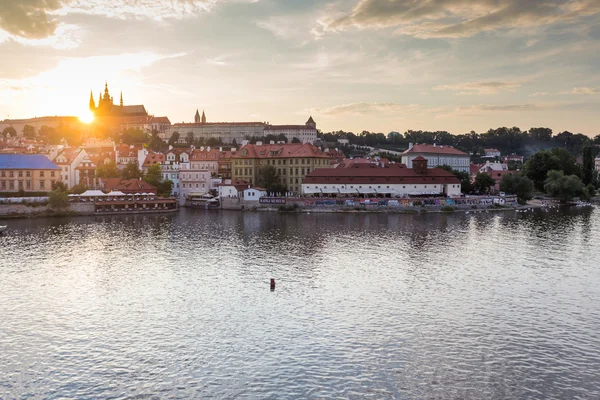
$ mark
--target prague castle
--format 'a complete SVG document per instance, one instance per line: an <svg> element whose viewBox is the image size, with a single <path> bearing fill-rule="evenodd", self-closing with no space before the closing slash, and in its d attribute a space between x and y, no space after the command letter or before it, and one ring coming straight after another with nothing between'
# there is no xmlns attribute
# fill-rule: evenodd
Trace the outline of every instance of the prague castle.
<svg viewBox="0 0 600 400"><path fill-rule="evenodd" d="M98 102L96 106L92 93L90 91L89 110L93 113L95 117L145 117L149 115L143 105L133 105L125 106L123 103L123 96L121 91L120 101L119 105L115 105L113 98L110 94L107 83L105 83L104 95L100 94L98 98Z"/></svg>

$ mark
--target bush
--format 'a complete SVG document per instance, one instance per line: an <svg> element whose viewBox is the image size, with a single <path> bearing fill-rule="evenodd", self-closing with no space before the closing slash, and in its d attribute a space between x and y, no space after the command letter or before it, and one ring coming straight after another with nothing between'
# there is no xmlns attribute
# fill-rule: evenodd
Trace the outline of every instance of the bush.
<svg viewBox="0 0 600 400"><path fill-rule="evenodd" d="M590 183L590 184L587 185L586 188L588 192L589 197L594 197L596 194L596 189L594 185Z"/></svg>
<svg viewBox="0 0 600 400"><path fill-rule="evenodd" d="M446 212L453 212L455 211L454 207L450 206L443 206L441 209L441 211Z"/></svg>
<svg viewBox="0 0 600 400"><path fill-rule="evenodd" d="M56 210L62 210L68 207L68 197L67 192L60 189L54 189L49 195L49 201L48 203L51 209Z"/></svg>
<svg viewBox="0 0 600 400"><path fill-rule="evenodd" d="M419 200L413 202L413 206L423 206L423 203Z"/></svg>

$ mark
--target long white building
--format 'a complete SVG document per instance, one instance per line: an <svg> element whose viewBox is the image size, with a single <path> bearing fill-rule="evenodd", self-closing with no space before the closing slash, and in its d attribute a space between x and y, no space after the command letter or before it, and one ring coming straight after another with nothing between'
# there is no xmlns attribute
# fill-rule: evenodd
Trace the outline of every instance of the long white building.
<svg viewBox="0 0 600 400"><path fill-rule="evenodd" d="M470 155L450 146L443 146L424 144L417 144L415 145L409 144L409 148L401 154L402 163L406 165L409 169L413 167L412 162L416 157L423 157L427 159L428 163L428 168L434 168L440 166L447 165L458 171L470 173Z"/></svg>

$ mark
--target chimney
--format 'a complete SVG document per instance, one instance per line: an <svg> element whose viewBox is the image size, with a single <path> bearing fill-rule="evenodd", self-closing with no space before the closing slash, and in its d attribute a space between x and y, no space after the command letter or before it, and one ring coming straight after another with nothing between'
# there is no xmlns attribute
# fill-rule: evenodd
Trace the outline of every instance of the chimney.
<svg viewBox="0 0 600 400"><path fill-rule="evenodd" d="M275 142L271 140L270 143L270 145L274 145L275 143Z"/></svg>
<svg viewBox="0 0 600 400"><path fill-rule="evenodd" d="M221 147L219 147L219 152L222 152L223 150L223 148Z"/></svg>
<svg viewBox="0 0 600 400"><path fill-rule="evenodd" d="M409 143L408 151L409 149L410 151L413 147L413 143Z"/></svg>
<svg viewBox="0 0 600 400"><path fill-rule="evenodd" d="M437 146L436 142L435 144L434 142L433 147L436 148Z"/></svg>
<svg viewBox="0 0 600 400"><path fill-rule="evenodd" d="M262 146L262 142L261 141L257 141L256 144L256 146Z"/></svg>
<svg viewBox="0 0 600 400"><path fill-rule="evenodd" d="M204 145L203 147L202 145L200 148L200 151L204 151L205 149Z"/></svg>

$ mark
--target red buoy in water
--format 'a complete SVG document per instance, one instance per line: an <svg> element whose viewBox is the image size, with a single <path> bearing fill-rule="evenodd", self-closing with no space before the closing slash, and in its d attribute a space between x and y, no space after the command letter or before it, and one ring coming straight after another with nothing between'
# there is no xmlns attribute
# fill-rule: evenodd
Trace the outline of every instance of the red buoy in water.
<svg viewBox="0 0 600 400"><path fill-rule="evenodd" d="M276 279L272 278L270 280L270 286L271 290L274 290L275 288L275 280Z"/></svg>

